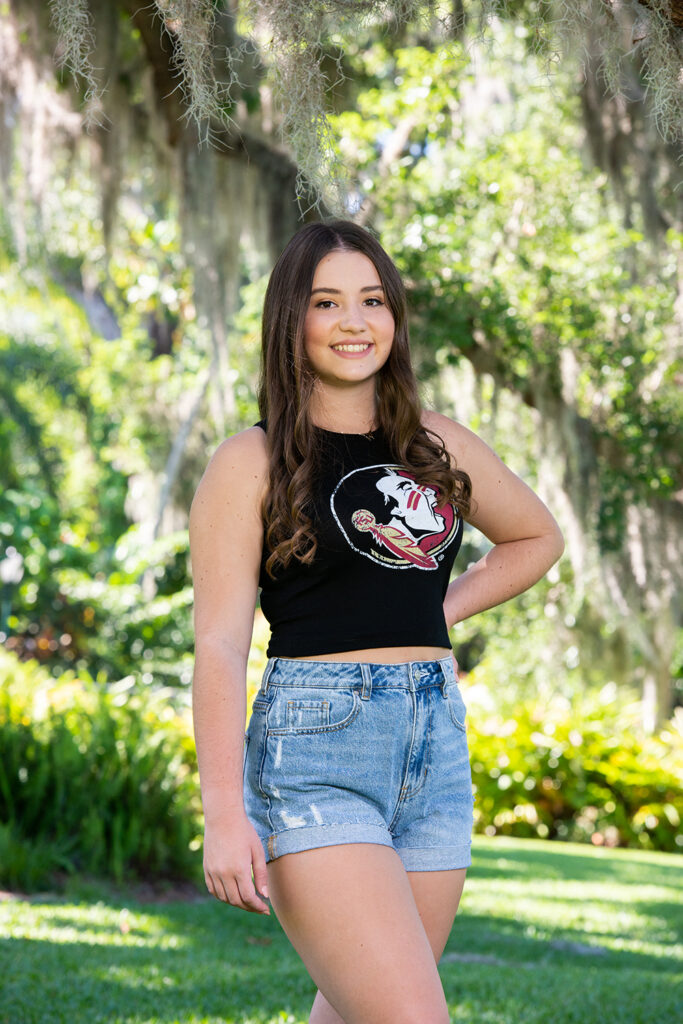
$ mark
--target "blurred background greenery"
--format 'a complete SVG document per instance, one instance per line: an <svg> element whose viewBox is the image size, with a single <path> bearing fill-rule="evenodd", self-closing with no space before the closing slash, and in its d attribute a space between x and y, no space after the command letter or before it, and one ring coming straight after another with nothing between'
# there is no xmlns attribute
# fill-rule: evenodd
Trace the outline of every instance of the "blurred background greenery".
<svg viewBox="0 0 683 1024"><path fill-rule="evenodd" d="M239 79L217 93L225 116L186 117L188 100L176 86L188 28L173 5L86 4L92 32L91 73L103 89L95 96L78 70L56 72L53 53L66 50L43 3L1 1L0 6L0 461L0 633L0 883L31 889L73 872L126 876L199 876L201 819L188 705L192 671L191 580L187 536L188 504L211 452L222 438L255 422L260 308L269 269L296 226L333 209L376 229L405 277L409 292L413 351L425 403L472 426L546 500L566 531L566 556L534 590L451 631L468 706L477 831L679 852L683 753L681 589L681 338L683 334L681 142L656 130L638 51L622 61L622 93L607 91L598 33L580 63L569 48L556 65L544 4L515 4L477 30L477 7L428 5L434 16L417 20L379 14L343 34L336 23L321 23L316 60L327 76L327 141L316 166L344 176L327 195L297 173L312 160L285 115L265 40L226 3L214 3L214 40L239 54ZM247 687L252 696L265 660L267 627L258 609ZM487 550L484 537L468 531L456 572Z"/></svg>

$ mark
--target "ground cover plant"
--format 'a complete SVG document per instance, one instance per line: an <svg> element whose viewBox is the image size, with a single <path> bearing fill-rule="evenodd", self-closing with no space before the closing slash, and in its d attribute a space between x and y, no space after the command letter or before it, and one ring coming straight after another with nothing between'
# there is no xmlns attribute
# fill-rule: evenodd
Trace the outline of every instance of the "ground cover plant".
<svg viewBox="0 0 683 1024"><path fill-rule="evenodd" d="M594 1024L605 1019L615 1024L672 1024L681 1018L682 889L677 855L513 839L475 836L474 859L459 914L440 965L452 1021L470 1024ZM227 908L192 889L146 900L144 891L73 880L69 891L61 896L38 895L29 899L7 894L0 905L0 1024L98 1024L304 1024L315 989L274 917L262 918Z"/></svg>
<svg viewBox="0 0 683 1024"><path fill-rule="evenodd" d="M199 840L199 794L195 776L195 751L188 722L172 705L167 691L135 689L132 679L124 679L105 690L89 677L78 678L68 671L56 681L35 662L19 662L0 650L0 876L4 886L32 889L45 887L54 872L97 874L119 880L134 874L185 878L197 871Z"/></svg>

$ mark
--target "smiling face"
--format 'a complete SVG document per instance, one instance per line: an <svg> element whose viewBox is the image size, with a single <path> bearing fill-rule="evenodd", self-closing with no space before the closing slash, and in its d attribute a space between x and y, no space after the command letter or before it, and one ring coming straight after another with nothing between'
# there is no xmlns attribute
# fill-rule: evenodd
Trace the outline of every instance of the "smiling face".
<svg viewBox="0 0 683 1024"><path fill-rule="evenodd" d="M315 270L310 298L304 325L304 347L311 367L322 384L330 386L352 386L371 380L389 358L394 335L394 318L386 303L382 283L375 265L368 257L358 251L334 250L321 259Z"/></svg>

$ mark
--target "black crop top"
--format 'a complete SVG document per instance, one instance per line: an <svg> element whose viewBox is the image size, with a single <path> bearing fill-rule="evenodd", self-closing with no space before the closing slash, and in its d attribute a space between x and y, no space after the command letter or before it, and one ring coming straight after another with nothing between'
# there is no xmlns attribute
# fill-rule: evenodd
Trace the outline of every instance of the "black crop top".
<svg viewBox="0 0 683 1024"><path fill-rule="evenodd" d="M453 563L462 540L463 524L452 503L438 508L435 488L419 485L393 458L387 441L381 429L369 435L335 433L318 428L323 436L324 457L316 478L313 515L318 547L312 564L304 565L294 558L285 569L278 567L273 580L264 569L269 553L265 544L260 568L261 608L272 629L267 656L303 657L362 649L398 646L451 646L442 607Z"/></svg>

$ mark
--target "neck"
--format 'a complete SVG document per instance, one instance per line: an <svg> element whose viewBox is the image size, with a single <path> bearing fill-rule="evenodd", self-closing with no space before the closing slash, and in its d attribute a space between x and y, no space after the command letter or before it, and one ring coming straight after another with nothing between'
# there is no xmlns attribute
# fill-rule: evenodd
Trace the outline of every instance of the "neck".
<svg viewBox="0 0 683 1024"><path fill-rule="evenodd" d="M346 433L365 433L373 430L376 426L376 405L374 381L370 380L357 387L342 390L327 388L318 381L311 397L310 414L313 424L328 430Z"/></svg>

